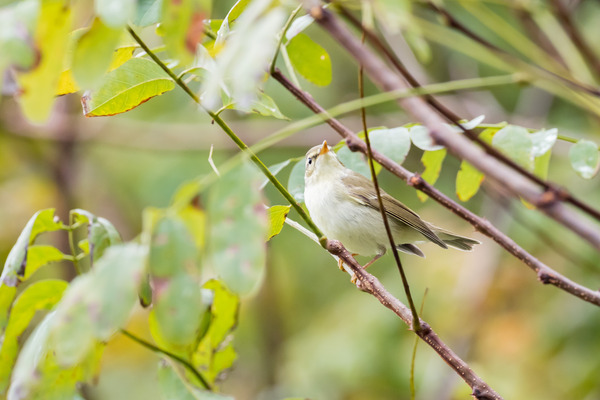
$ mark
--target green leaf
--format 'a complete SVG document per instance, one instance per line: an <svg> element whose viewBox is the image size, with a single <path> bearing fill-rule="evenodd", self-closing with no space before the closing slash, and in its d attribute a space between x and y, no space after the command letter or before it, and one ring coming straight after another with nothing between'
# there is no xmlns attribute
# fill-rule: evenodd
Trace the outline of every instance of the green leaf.
<svg viewBox="0 0 600 400"><path fill-rule="evenodd" d="M250 2L252 0L238 0L230 10L227 15L226 19L230 25L239 17L246 8Z"/></svg>
<svg viewBox="0 0 600 400"><path fill-rule="evenodd" d="M111 246L98 261L90 273L75 278L57 307L49 339L58 361L62 366L71 366L81 361L89 352L96 340L106 341L116 330L125 324L135 304L146 258L146 251L144 247L133 244Z"/></svg>
<svg viewBox="0 0 600 400"><path fill-rule="evenodd" d="M295 19L286 31L285 36L286 40L290 40L296 36L303 31L314 22L314 18L310 14L306 14Z"/></svg>
<svg viewBox="0 0 600 400"><path fill-rule="evenodd" d="M254 100L252 102L250 106L250 111L264 116L272 117L285 120L290 120L284 115L283 115L274 101L271 97L262 92L259 92L258 97Z"/></svg>
<svg viewBox="0 0 600 400"><path fill-rule="evenodd" d="M60 280L42 280L34 283L28 286L19 296L14 303L0 349L0 393L4 393L7 388L17 354L18 350L18 341L19 337L27 327L37 311L50 310L61 298L64 291L68 286L67 282Z"/></svg>
<svg viewBox="0 0 600 400"><path fill-rule="evenodd" d="M306 79L318 86L326 86L330 84L332 79L332 70L330 57L326 50L305 34L299 33L290 40L286 45L286 49L294 69Z"/></svg>
<svg viewBox="0 0 600 400"><path fill-rule="evenodd" d="M363 154L359 152L352 152L347 146L343 146L336 153L339 160L343 165L352 170L356 172L361 174L371 180L371 174L369 166Z"/></svg>
<svg viewBox="0 0 600 400"><path fill-rule="evenodd" d="M183 67L191 64L196 54L196 48L202 37L203 33L203 20L210 18L211 8L211 1L207 0L163 0L162 5L162 16L161 27L164 33L164 40L167 50L171 57L179 61Z"/></svg>
<svg viewBox="0 0 600 400"><path fill-rule="evenodd" d="M534 157L538 157L543 155L547 153L554 145L557 139L558 135L558 131L555 127L551 129L538 131L529 135L533 145L532 152Z"/></svg>
<svg viewBox="0 0 600 400"><path fill-rule="evenodd" d="M552 153L550 149L542 155L536 157L534 163L534 174L544 180L547 179L550 161L551 155Z"/></svg>
<svg viewBox="0 0 600 400"><path fill-rule="evenodd" d="M272 206L268 209L269 229L267 237L267 240L269 240L280 233L283 227L286 218L290 210L291 206L290 205L286 206L276 205Z"/></svg>
<svg viewBox="0 0 600 400"><path fill-rule="evenodd" d="M533 150L533 144L527 129L518 126L508 125L497 132L492 139L492 144L508 157L531 172L533 168L533 163L534 159Z"/></svg>
<svg viewBox="0 0 600 400"><path fill-rule="evenodd" d="M0 279L0 293L4 286L17 286L25 277L27 265L26 260L28 248L32 245L39 234L58 230L64 227L54 215L54 209L46 209L37 212L28 222L19 237L16 243L11 250L6 260Z"/></svg>
<svg viewBox="0 0 600 400"><path fill-rule="evenodd" d="M403 163L410 149L411 144L410 135L408 129L403 127L389 129L385 128L369 131L369 137L372 148L378 151L399 164Z"/></svg>
<svg viewBox="0 0 600 400"><path fill-rule="evenodd" d="M47 400L74 399L78 397L77 383L91 380L99 372L100 360L103 349L103 345L97 342L92 345L89 351L79 363L71 367L66 368L58 364L53 348L49 346L49 337L56 313L53 312L47 315L34 331L25 344L19 356L11 378L11 386L7 398L12 399L32 399Z"/></svg>
<svg viewBox="0 0 600 400"><path fill-rule="evenodd" d="M79 243L79 247L87 254L92 254L91 263L100 258L108 247L122 242L120 235L114 226L107 220L101 217L98 217L88 211L80 209L76 209L69 211L75 224L79 224L83 223L88 225L87 234L87 238Z"/></svg>
<svg viewBox="0 0 600 400"><path fill-rule="evenodd" d="M125 27L130 18L133 18L136 12L136 0L96 0L94 1L96 16L97 14L108 27L118 29Z"/></svg>
<svg viewBox="0 0 600 400"><path fill-rule="evenodd" d="M178 217L172 216L164 216L155 223L152 230L152 240L148 263L149 272L155 277L172 277L182 274L197 275L199 271L199 267L196 262L198 255L197 249L193 239L187 227Z"/></svg>
<svg viewBox="0 0 600 400"><path fill-rule="evenodd" d="M35 46L39 53L39 63L30 71L16 75L21 90L20 101L23 112L27 119L39 123L43 122L49 117L54 100L54 95L58 86L58 82L67 48L68 38L72 23L72 17L71 8L64 1L56 0L46 0L41 3L38 21L34 36Z"/></svg>
<svg viewBox="0 0 600 400"><path fill-rule="evenodd" d="M77 41L73 55L72 68L73 75L79 87L86 88L94 88L100 83L102 78L109 68L111 64L113 54L121 36L122 32L120 29L114 29L107 26L97 17L91 26Z"/></svg>
<svg viewBox="0 0 600 400"><path fill-rule="evenodd" d="M461 163L459 172L457 173L456 182L456 191L458 198L462 201L467 201L477 193L485 175L482 173L469 163L464 160Z"/></svg>
<svg viewBox="0 0 600 400"><path fill-rule="evenodd" d="M160 335L160 341L168 343L170 348L180 348L193 344L199 335L202 318L208 307L203 298L199 281L191 276L181 273L170 279L166 280L155 280L154 289L154 305L151 313L156 322L156 329L152 336Z"/></svg>
<svg viewBox="0 0 600 400"><path fill-rule="evenodd" d="M267 234L267 224L266 215L261 194L258 188L262 179L262 174L251 164L245 162L240 167L227 173L221 177L211 189L208 201L208 217L211 222L210 243L210 259L218 275L224 280L228 287L237 293L248 295L256 290L261 282L264 274L266 246L264 240Z"/></svg>
<svg viewBox="0 0 600 400"><path fill-rule="evenodd" d="M427 152L431 152L436 151L443 149L443 146L435 144L432 137L430 135L429 130L425 127L421 125L417 125L410 127L409 132L410 137L413 144L417 147Z"/></svg>
<svg viewBox="0 0 600 400"><path fill-rule="evenodd" d="M304 202L304 189L305 161L301 160L295 164L290 173L288 180L287 191L293 196L296 201L300 203Z"/></svg>
<svg viewBox="0 0 600 400"><path fill-rule="evenodd" d="M583 139L572 145L569 151L569 158L572 166L578 175L585 179L591 179L598 171L600 163L597 144L588 140Z"/></svg>
<svg viewBox="0 0 600 400"><path fill-rule="evenodd" d="M153 97L173 89L175 84L172 80L160 67L150 60L138 58L132 58L116 69L107 74L104 78L98 89L83 96L82 101L84 112L87 117L113 115L125 112L134 108Z"/></svg>
<svg viewBox="0 0 600 400"><path fill-rule="evenodd" d="M213 300L210 308L211 320L208 330L200 342L192 357L193 364L201 368L204 372L204 376L209 382L214 383L220 373L226 369L230 368L236 356L230 342L228 346L222 346L237 324L239 308L239 298L232 293L220 282L216 280L211 280L203 285L203 289L210 289L213 293Z"/></svg>
<svg viewBox="0 0 600 400"><path fill-rule="evenodd" d="M23 280L27 280L36 271L41 267L51 263L61 261L67 258L64 254L53 246L47 245L30 245L27 251L26 268Z"/></svg>
<svg viewBox="0 0 600 400"><path fill-rule="evenodd" d="M421 176L425 181L432 185L434 185L438 178L440 173L442 164L445 157L447 153L446 149L442 149L434 151L425 151L421 159L422 164L425 166L425 169ZM417 191L417 195L419 199L423 202L427 200L428 196L421 191Z"/></svg>
<svg viewBox="0 0 600 400"><path fill-rule="evenodd" d="M133 21L134 24L140 27L144 27L158 23L160 20L161 11L162 7L162 0L137 0L137 6L136 15Z"/></svg>

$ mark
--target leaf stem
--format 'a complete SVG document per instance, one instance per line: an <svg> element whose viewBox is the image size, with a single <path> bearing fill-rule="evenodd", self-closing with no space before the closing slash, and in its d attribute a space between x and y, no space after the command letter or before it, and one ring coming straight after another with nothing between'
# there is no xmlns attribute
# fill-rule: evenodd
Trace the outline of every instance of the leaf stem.
<svg viewBox="0 0 600 400"><path fill-rule="evenodd" d="M207 390L211 391L213 390L212 386L208 383L201 373L189 362L173 353L159 347L139 337L124 329L120 329L120 332L132 340L154 352L162 354L178 362L188 369L201 383Z"/></svg>
<svg viewBox="0 0 600 400"><path fill-rule="evenodd" d="M80 275L84 272L81 270L81 266L79 262L80 259L76 249L74 235L74 231L76 227L73 220L73 214L69 212L69 225L67 230L68 232L68 239L70 250L72 254L72 262L76 271L77 275Z"/></svg>

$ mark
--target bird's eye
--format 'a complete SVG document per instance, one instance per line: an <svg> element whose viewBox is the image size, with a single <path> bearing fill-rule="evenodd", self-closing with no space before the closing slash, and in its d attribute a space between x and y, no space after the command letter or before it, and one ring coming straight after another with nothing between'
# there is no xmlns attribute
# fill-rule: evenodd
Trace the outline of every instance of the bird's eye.
<svg viewBox="0 0 600 400"><path fill-rule="evenodd" d="M314 159L310 158L308 160L308 165L311 165L313 160Z"/></svg>

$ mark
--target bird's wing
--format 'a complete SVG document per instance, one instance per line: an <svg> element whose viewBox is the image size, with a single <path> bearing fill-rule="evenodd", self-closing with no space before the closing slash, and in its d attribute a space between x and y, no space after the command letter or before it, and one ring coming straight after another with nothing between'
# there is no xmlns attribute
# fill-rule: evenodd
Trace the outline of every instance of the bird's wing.
<svg viewBox="0 0 600 400"><path fill-rule="evenodd" d="M387 215L392 218L397 222L408 226L414 229L423 235L432 242L444 248L448 247L430 228L428 224L424 221L414 212L406 206L382 190L380 190L383 204ZM380 212L379 202L372 182L365 177L359 174L352 174L342 178L343 183L348 189L350 196L356 201L361 204L372 208Z"/></svg>

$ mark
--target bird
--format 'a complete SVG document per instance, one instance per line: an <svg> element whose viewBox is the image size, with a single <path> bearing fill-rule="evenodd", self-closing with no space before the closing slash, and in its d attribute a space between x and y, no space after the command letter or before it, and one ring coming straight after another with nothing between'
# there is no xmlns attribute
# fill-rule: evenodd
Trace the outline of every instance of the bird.
<svg viewBox="0 0 600 400"><path fill-rule="evenodd" d="M317 226L328 238L340 241L352 255L373 256L375 257L362 267L366 268L386 253L390 243L382 218L378 198L372 181L360 174L346 167L340 161L325 141L320 145L314 146L305 155L305 178L304 201L311 217ZM392 233L396 249L404 253L426 257L417 244L431 242L445 249L449 247L465 251L471 251L475 245L480 244L477 240L455 234L421 219L418 214L384 191L379 190ZM338 266L343 270L343 263L340 258Z"/></svg>

